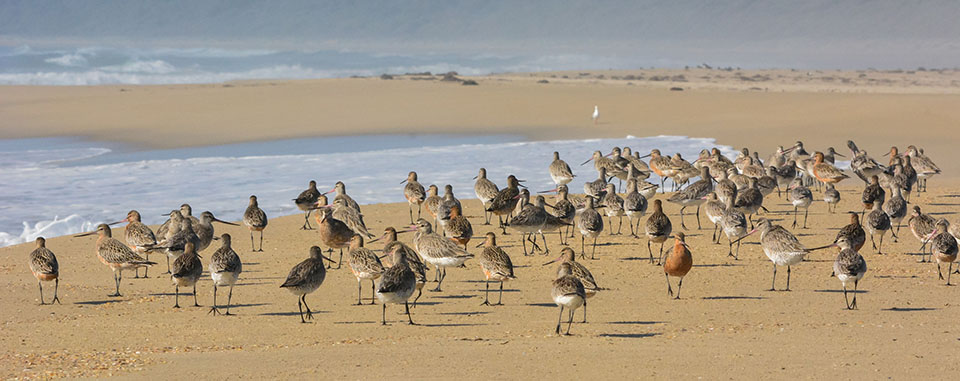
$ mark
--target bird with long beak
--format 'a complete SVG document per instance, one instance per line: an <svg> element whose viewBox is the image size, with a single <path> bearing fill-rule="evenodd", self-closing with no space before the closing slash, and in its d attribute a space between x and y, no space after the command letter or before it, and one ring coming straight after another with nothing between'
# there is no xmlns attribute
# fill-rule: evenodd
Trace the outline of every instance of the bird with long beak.
<svg viewBox="0 0 960 381"><path fill-rule="evenodd" d="M484 248L479 257L478 260L485 276L485 300L481 305L492 305L497 306L502 305L503 282L510 280L516 279L512 262L509 256L501 247L497 246L496 235L492 232L488 232L485 237L485 241L479 246ZM500 292L498 302L494 304L489 303L489 282L492 280L500 283Z"/></svg>
<svg viewBox="0 0 960 381"><path fill-rule="evenodd" d="M337 195L334 198L333 202L337 202L337 200L342 200L346 206L356 210L358 214L362 214L361 210L358 203L351 197L347 194L345 189L345 185L342 181L338 181L335 185L333 189L323 193L323 196L336 191Z"/></svg>
<svg viewBox="0 0 960 381"><path fill-rule="evenodd" d="M127 222L124 232L124 238L128 246L135 252L141 255L144 255L146 260L149 260L149 252L148 248L157 244L157 240L153 231L146 225L141 222L141 216L137 210L131 210L123 220L107 224L111 226ZM140 278L139 271L135 269L135 278ZM147 267L144 267L145 272L143 277L147 278Z"/></svg>
<svg viewBox="0 0 960 381"><path fill-rule="evenodd" d="M426 197L426 193L424 188L418 181L418 176L416 172L410 171L407 178L399 184L405 184L403 191L405 199L408 201L408 206L411 225L414 221L412 211L412 207L415 203L418 207L418 213L417 218L420 218L422 209L422 205Z"/></svg>
<svg viewBox="0 0 960 381"><path fill-rule="evenodd" d="M574 250L569 247L564 247L561 251L560 256L542 265L545 266L559 262L569 267L570 274L582 283L584 290L584 294L587 299L591 298L604 288L599 287L592 273L583 265L575 260L576 255ZM586 308L584 308L583 323L587 323L586 312ZM562 267L558 271L558 277L562 276L563 271Z"/></svg>
<svg viewBox="0 0 960 381"><path fill-rule="evenodd" d="M115 285L116 289L114 294L108 295L112 297L117 297L121 296L119 288L122 278L122 271L155 265L155 262L148 261L134 252L127 246L112 237L112 232L110 228L107 224L100 224L95 231L77 235L74 237L81 237L98 234L98 238L95 245L95 250L100 261L109 267L114 271Z"/></svg>
<svg viewBox="0 0 960 381"><path fill-rule="evenodd" d="M667 256L664 261L663 266L668 288L668 294L673 297L673 291L670 284L670 276L679 277L678 287L675 299L679 299L683 280L692 267L693 261L691 252L689 247L686 243L684 233L679 232L674 235L675 243L673 250Z"/></svg>
<svg viewBox="0 0 960 381"><path fill-rule="evenodd" d="M306 303L305 297L318 289L325 279L326 271L323 261L333 262L333 260L323 255L320 247L316 246L311 246L309 253L309 257L292 268L284 283L280 287L285 288L298 297L298 307L300 311L301 323L307 323L305 319L312 319L312 312ZM306 307L306 315L304 315L303 307Z"/></svg>
<svg viewBox="0 0 960 381"><path fill-rule="evenodd" d="M791 266L800 263L805 255L811 251L804 247L794 235L781 226L772 224L771 221L765 218L760 218L757 222L757 227L747 234L736 241L738 242L759 231L761 234L760 239L761 245L766 255L773 264L773 277L771 289L768 291L776 291L775 286L777 266L787 266L787 277L786 288L782 291L790 291L789 285L791 270Z"/></svg>
<svg viewBox="0 0 960 381"><path fill-rule="evenodd" d="M500 227L502 231L501 235L506 235L506 226L504 223L504 216L509 216L514 210L519 200L519 188L524 180L519 180L513 175L509 175L507 179L507 187L501 189L485 210L498 216L500 221Z"/></svg>

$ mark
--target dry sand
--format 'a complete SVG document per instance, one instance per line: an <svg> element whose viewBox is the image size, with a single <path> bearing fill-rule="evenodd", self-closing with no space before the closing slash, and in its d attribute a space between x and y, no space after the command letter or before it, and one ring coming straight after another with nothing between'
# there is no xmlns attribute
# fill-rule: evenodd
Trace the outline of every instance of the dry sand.
<svg viewBox="0 0 960 381"><path fill-rule="evenodd" d="M401 307L389 306L390 326L379 326L380 306L354 306L357 282L346 269L334 270L308 302L318 312L312 324L300 324L295 297L279 287L291 267L306 256L308 247L319 242L316 232L299 231L300 215L270 220L263 253L250 253L243 228L217 227L232 234L245 269L234 296L236 317L216 317L206 314L212 299L209 277L199 284L201 308L173 309L173 286L158 265L147 279L124 278L122 299L105 297L112 289L111 272L94 257L94 238L50 238L48 245L58 256L62 269L61 306L38 306L37 286L26 265L32 243L0 249L0 325L0 377L90 376L165 377L279 377L372 378L386 374L408 378L579 378L596 373L605 377L810 378L946 378L960 368L952 356L960 339L956 288L943 286L932 264L916 264L917 240L905 229L900 243L883 242L888 255L878 256L867 245L863 251L869 267L855 311L846 311L838 280L829 276L835 251L818 251L793 269L790 292L768 292L772 266L753 239L742 248L740 261L728 259L725 245L709 245L709 222L688 234L696 265L684 283L682 301L668 300L661 269L648 263L644 240L603 234L596 261L585 261L605 290L589 302L589 324L574 324L571 338L552 334L558 311L548 296L556 266L540 267L548 256L523 257L516 233L500 239L517 266L518 280L507 284L503 307L481 307L483 282L476 260L463 269L451 269L443 293L426 293L412 315L418 326L406 326ZM336 134L429 132L480 133L519 133L538 139L667 134L716 137L720 143L769 149L801 139L810 147L839 146L850 137L877 157L891 144L924 146L947 173L931 182L931 192L913 199L926 210L959 224L960 194L946 184L957 184L958 75L952 72L890 73L828 73L850 77L850 83L823 80L825 73L765 80L766 91L750 90L742 79L716 78L733 72L697 69L682 82L611 79L625 74L538 73L482 77L479 87L412 79L354 79L178 86L0 87L0 137L72 135L161 147ZM824 202L811 207L810 229L794 230L808 247L828 243L847 220L845 214L827 214ZM406 204L365 205L365 218L372 230L408 224ZM860 182L851 179L843 182L841 211L859 209ZM464 202L477 236L486 232L477 202ZM765 202L779 220L790 207L772 195ZM601 105L602 123L594 128L588 119L594 103ZM556 235L549 236L552 254L559 253ZM868 85L869 79L889 78L887 85ZM677 225L677 207L667 204L668 213ZM636 71L647 78L661 71ZM686 91L667 91L678 84ZM712 80L692 81L709 74Z"/></svg>
<svg viewBox="0 0 960 381"><path fill-rule="evenodd" d="M212 287L206 276L199 285L200 307L173 308L173 287L158 265L147 279L124 278L121 298L106 297L112 290L111 272L94 257L92 237L50 239L47 246L57 254L62 268L61 305L38 306L37 285L26 267L30 244L0 249L0 274L3 334L0 338L0 373L1 377L92 376L170 377L181 378L212 376L374 378L388 374L409 378L516 378L528 376L570 378L602 373L605 377L812 378L940 378L959 370L951 354L958 340L957 289L938 282L935 265L915 263L918 241L904 228L900 243L884 242L885 255L876 255L868 243L863 252L870 266L858 299L860 310L846 311L838 280L830 276L835 250L819 251L792 269L791 292L769 292L771 266L754 239L742 247L739 262L726 257L726 245L709 245L709 225L687 232L696 264L684 283L681 300L668 299L661 268L648 263L644 240L603 234L597 260L583 261L606 289L589 302L588 324L574 324L571 338L552 334L559 311L550 300L550 283L557 266L539 266L559 251L556 234L548 236L552 255L523 256L515 233L500 239L517 266L518 280L507 284L503 307L482 306L482 273L474 260L464 269L451 269L443 293L426 292L412 315L418 326L407 326L400 306L388 307L389 327L379 325L380 306L356 306L356 280L347 269L331 270L324 285L307 299L316 314L312 324L300 324L295 297L279 287L291 267L305 257L308 246L318 243L317 232L299 230L300 215L274 219L265 234L265 253L251 253L242 228L217 228L234 235L235 247L245 262L242 283L235 289L233 317L208 316ZM818 201L811 209L809 229L793 229L808 247L828 243L847 219L844 214L826 214L826 205ZM928 211L957 222L960 194L939 188L914 199ZM367 223L376 230L408 223L405 203L364 206ZM857 209L859 192L852 180L842 190L841 211ZM482 224L479 205L471 199L464 207L479 236L491 229ZM766 200L778 220L790 208L773 195ZM675 206L667 205L667 212L678 226ZM783 288L786 272L781 269L777 288ZM205 263L213 249L203 252ZM180 303L190 306L188 295Z"/></svg>

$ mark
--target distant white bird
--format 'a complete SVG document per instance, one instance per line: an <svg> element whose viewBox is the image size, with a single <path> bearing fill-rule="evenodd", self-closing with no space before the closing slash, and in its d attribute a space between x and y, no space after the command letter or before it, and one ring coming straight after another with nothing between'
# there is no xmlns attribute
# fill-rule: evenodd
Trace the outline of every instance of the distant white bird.
<svg viewBox="0 0 960 381"><path fill-rule="evenodd" d="M592 115L592 118L595 125L598 123L599 115L600 115L599 113L598 106L595 105L594 111Z"/></svg>

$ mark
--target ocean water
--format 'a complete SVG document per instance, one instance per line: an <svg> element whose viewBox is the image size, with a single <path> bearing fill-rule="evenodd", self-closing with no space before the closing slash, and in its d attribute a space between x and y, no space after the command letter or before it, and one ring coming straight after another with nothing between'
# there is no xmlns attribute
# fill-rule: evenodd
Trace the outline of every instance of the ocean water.
<svg viewBox="0 0 960 381"><path fill-rule="evenodd" d="M694 158L700 150L716 146L727 155L736 155L732 147L716 145L714 139L677 136L663 136L529 142L517 136L390 135L300 139L171 150L139 151L117 144L106 144L66 138L0 140L0 238L0 247L34 240L38 236L51 237L88 231L98 223L121 220L130 209L137 209L149 225L165 220L161 215L190 202L196 215L207 209L223 220L240 220L250 195L257 195L261 206L271 218L300 213L291 200L305 189L309 180L316 180L321 191L330 190L337 181L344 181L350 195L362 204L404 202L401 182L411 170L417 171L422 184L453 185L456 197L466 199L475 198L472 179L480 167L486 167L490 180L502 185L509 174L518 175L533 192L554 188L547 170L555 150L569 163L578 177L571 185L575 190L597 177L592 165L580 166L596 150L607 152L614 146L628 146L643 154L656 147L665 153L680 152L685 158Z"/></svg>
<svg viewBox="0 0 960 381"><path fill-rule="evenodd" d="M234 80L334 78L354 76L378 76L384 73L398 74L421 72L443 73L455 71L462 75L479 75L497 72L522 72L566 69L615 68L636 67L638 61L591 56L571 55L537 56L446 53L422 53L415 55L389 54L349 51L321 50L302 51L282 50L198 48L183 49L163 48L77 47L63 48L36 48L26 45L16 46L0 46L0 85L68 85L216 83Z"/></svg>

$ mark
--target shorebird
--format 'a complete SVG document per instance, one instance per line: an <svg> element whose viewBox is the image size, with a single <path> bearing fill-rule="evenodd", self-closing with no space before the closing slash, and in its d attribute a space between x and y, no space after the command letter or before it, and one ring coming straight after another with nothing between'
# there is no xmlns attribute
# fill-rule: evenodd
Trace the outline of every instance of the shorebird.
<svg viewBox="0 0 960 381"><path fill-rule="evenodd" d="M424 188L418 181L417 172L411 171L406 179L400 183L402 184L406 183L403 190L404 196L408 202L409 206L410 219L411 225L414 221L412 211L412 205L416 204L418 207L418 213L417 218L420 218L422 205L426 197Z"/></svg>
<svg viewBox="0 0 960 381"><path fill-rule="evenodd" d="M766 169L763 176L757 178L757 186L761 193L764 197L770 194L775 190L777 190L779 195L780 190L779 185L777 181L776 174L773 167L766 167Z"/></svg>
<svg viewBox="0 0 960 381"><path fill-rule="evenodd" d="M635 233L639 230L640 221L646 212L648 205L647 199L637 191L637 181L634 179L629 179L627 183L626 193L623 199L623 205L624 211L628 218L631 231L631 236L636 238L639 236ZM633 223L635 219L637 223Z"/></svg>
<svg viewBox="0 0 960 381"><path fill-rule="evenodd" d="M741 191L738 191L734 207L746 214L752 230L753 226L753 215L757 214L761 209L768 212L768 211L763 205L763 195L757 187L757 180L753 178L749 178L749 186Z"/></svg>
<svg viewBox="0 0 960 381"><path fill-rule="evenodd" d="M798 208L805 208L805 216L803 228L806 229L809 207L813 200L812 193L809 188L803 185L801 180L798 178L790 185L788 199L795 208L794 213L795 218L792 227L796 228L797 224Z"/></svg>
<svg viewBox="0 0 960 381"><path fill-rule="evenodd" d="M633 163L636 171L637 170L645 173L648 178L651 171L648 164L642 160L640 152L633 152L633 156L629 158L632 164ZM624 150L625 153L630 151L629 147L625 147Z"/></svg>
<svg viewBox="0 0 960 381"><path fill-rule="evenodd" d="M847 145L851 150L853 155L850 166L853 172L866 183L869 183L869 180L872 176L879 175L883 170L882 166L873 159L869 157L866 151L860 151L853 141L848 140Z"/></svg>
<svg viewBox="0 0 960 381"><path fill-rule="evenodd" d="M607 184L606 193L601 201L605 213L608 218L610 229L609 235L620 235L622 226L622 218L624 215L623 199L616 193L616 187L612 184ZM612 227L612 216L618 216L618 229L616 233L613 232Z"/></svg>
<svg viewBox="0 0 960 381"><path fill-rule="evenodd" d="M711 192L705 199L706 201L703 207L706 216L714 225L711 242L718 244L720 237L717 230L720 230L721 222L723 214L726 209L726 205L718 199L716 192Z"/></svg>
<svg viewBox="0 0 960 381"><path fill-rule="evenodd" d="M878 176L875 175L870 178L870 182L863 190L861 198L863 208L860 215L863 216L865 210L872 210L875 203L883 204L886 193L880 185Z"/></svg>
<svg viewBox="0 0 960 381"><path fill-rule="evenodd" d="M502 234L506 236L506 227L502 218L511 214L516 206L518 201L520 181L513 175L509 175L507 179L507 187L499 191L486 209L487 212L491 212L499 217Z"/></svg>
<svg viewBox="0 0 960 381"><path fill-rule="evenodd" d="M96 231L77 235L74 237L79 237L88 236L96 233L98 236L95 246L98 258L112 269L114 273L116 292L108 296L120 297L119 287L122 279L122 271L126 269L133 269L150 266L156 264L155 262L147 261L118 240L112 238L112 232L109 226L105 224L99 224Z"/></svg>
<svg viewBox="0 0 960 381"><path fill-rule="evenodd" d="M333 205L327 206L326 204L327 200L326 196L322 195L319 197L315 208L326 207L332 209L332 217L344 223L355 233L368 238L372 238L373 236L367 229L362 217L355 209L348 207L343 199L336 200Z"/></svg>
<svg viewBox="0 0 960 381"><path fill-rule="evenodd" d="M59 272L59 267L57 259L54 253L45 246L45 237L37 237L36 242L37 248L30 253L29 260L30 258L29 266L32 273L37 280L40 292L40 304L45 306L42 287L43 282L48 281L54 281L55 285L54 298L50 304L56 303L62 304L58 296Z"/></svg>
<svg viewBox="0 0 960 381"><path fill-rule="evenodd" d="M844 249L850 249L856 252L859 252L865 244L866 234L861 224L857 213L850 212L850 223L842 227L838 232L832 244L824 247L835 246Z"/></svg>
<svg viewBox="0 0 960 381"><path fill-rule="evenodd" d="M382 325L386 325L385 315L386 307L388 303L398 304L402 302L405 306L406 313L408 317L408 324L413 325L415 324L412 320L408 301L416 287L417 281L416 277L407 264L407 256L406 251L395 248L392 254L393 257L391 261L395 264L385 271L382 276L380 282L377 286L376 293L377 298L381 301L382 307ZM420 221L427 222L421 219Z"/></svg>
<svg viewBox="0 0 960 381"><path fill-rule="evenodd" d="M836 189L833 184L827 184L823 195L824 201L828 207L828 212L835 213L837 205L841 200L840 193Z"/></svg>
<svg viewBox="0 0 960 381"><path fill-rule="evenodd" d="M907 223L913 234L921 243L921 262L926 262L924 249L932 236L936 231L936 220L931 216L927 214L923 214L919 206L914 205L911 215Z"/></svg>
<svg viewBox="0 0 960 381"><path fill-rule="evenodd" d="M332 216L332 210L328 208L320 208L316 218L318 223L317 230L320 236L321 242L328 247L331 254L334 249L340 249L340 257L338 263L338 270L342 264L343 249L347 247L351 238L355 233L343 222L337 219Z"/></svg>
<svg viewBox="0 0 960 381"><path fill-rule="evenodd" d="M300 193L298 197L293 200L300 211L305 211L304 224L301 228L301 230L310 230L314 229L310 226L309 217L313 209L313 207L317 202L321 194L317 188L317 184L315 180L311 180L307 189Z"/></svg>
<svg viewBox="0 0 960 381"><path fill-rule="evenodd" d="M760 218L757 223L757 227L746 236L748 236L758 231L761 231L761 245L766 255L773 263L773 277L771 289L768 291L776 291L775 284L777 266L787 266L787 277L786 288L782 291L789 291L789 285L791 270L791 266L801 262L804 256L809 252L798 240L794 235L781 226L772 224L767 218Z"/></svg>
<svg viewBox="0 0 960 381"><path fill-rule="evenodd" d="M170 259L175 259L183 253L185 246L188 242L195 245L199 242L199 238L194 231L191 225L181 218L179 212L175 210L170 213L171 219L171 223L169 226L168 237L156 243L156 245L147 247L147 251L162 251L166 254L168 267L167 274L171 273L170 266ZM179 229L174 232L174 228Z"/></svg>
<svg viewBox="0 0 960 381"><path fill-rule="evenodd" d="M568 164L559 158L559 153L555 151L553 154L553 160L549 166L549 172L551 177L556 185L564 185L570 183L575 176Z"/></svg>
<svg viewBox="0 0 960 381"><path fill-rule="evenodd" d="M901 189L902 194L907 201L909 201L910 195L913 187L913 183L908 175L905 171L905 167L899 162L898 162L892 166L893 170L893 175L891 176L885 173L881 175L881 185L886 185L887 188L897 188ZM883 179L886 179L885 184Z"/></svg>
<svg viewBox="0 0 960 381"><path fill-rule="evenodd" d="M475 193L477 197L481 202L484 210L485 225L490 225L490 213L485 210L489 207L489 204L496 196L499 192L498 186L491 181L487 179L486 168L480 168L478 176L474 178L476 181L474 187Z"/></svg>
<svg viewBox="0 0 960 381"><path fill-rule="evenodd" d="M558 219L560 223L566 227L567 232L561 231L559 232L561 245L566 244L564 238L573 237L573 233L569 229L575 224L576 208L568 198L568 187L565 185L561 185L554 189L538 193L557 192L557 195L553 205L552 212L548 210L549 214Z"/></svg>
<svg viewBox="0 0 960 381"><path fill-rule="evenodd" d="M729 168L728 171L728 179L733 182L738 190L743 190L749 186L749 177L743 175L738 173L735 168Z"/></svg>
<svg viewBox="0 0 960 381"><path fill-rule="evenodd" d="M309 257L292 268L285 281L280 287L286 288L293 294L298 296L298 306L302 323L306 323L304 316L303 308L306 307L306 319L312 319L312 312L307 304L305 299L306 295L316 291L324 281L326 274L326 268L323 263L323 259L332 262L333 260L323 255L320 247L316 246L311 246L309 253Z"/></svg>
<svg viewBox="0 0 960 381"><path fill-rule="evenodd" d="M599 172L598 179L591 182L584 183L584 194L589 197L594 199L598 202L602 199L606 192L608 182L607 181L607 168L600 168Z"/></svg>
<svg viewBox="0 0 960 381"><path fill-rule="evenodd" d="M441 291L442 281L445 279L447 267L458 267L464 264L465 261L475 256L467 252L450 240L443 237L433 232L432 224L421 218L414 226L417 231L414 238L415 249L425 261L435 266L438 274L438 283L436 288L431 290L435 292Z"/></svg>
<svg viewBox="0 0 960 381"><path fill-rule="evenodd" d="M650 154L649 154L640 158L650 157L649 164L650 169L660 177L660 185L661 193L665 192L664 185L666 179L672 177L676 170L673 166L669 158L662 156L659 149L653 149Z"/></svg>
<svg viewBox="0 0 960 381"><path fill-rule="evenodd" d="M918 178L917 189L918 187L918 193L921 189L926 192L927 188L926 183L928 178L941 173L940 169L928 156L923 155L915 146L911 145L907 147L906 157L908 156L913 167L916 171Z"/></svg>
<svg viewBox="0 0 960 381"><path fill-rule="evenodd" d="M790 161L785 165L778 167L771 167L771 172L774 172L777 183L778 191L778 197L780 194L780 190L787 190L786 194L789 195L789 191L788 189L797 175L797 171L794 162Z"/></svg>
<svg viewBox="0 0 960 381"><path fill-rule="evenodd" d="M737 187L733 181L729 179L728 173L724 172L719 174L720 177L716 184L714 189L720 201L725 204L728 199L731 200L736 201L735 198Z"/></svg>
<svg viewBox="0 0 960 381"><path fill-rule="evenodd" d="M599 113L598 107L596 104L592 115L592 117L594 125L597 125L598 123L599 118L600 114Z"/></svg>
<svg viewBox="0 0 960 381"><path fill-rule="evenodd" d="M720 217L720 224L722 232L728 237L728 256L732 256L738 261L740 242L739 238L747 234L747 219L743 213L735 207L732 199L728 199L724 206L724 209ZM736 254L733 253L732 246L733 243L738 243L738 248ZM732 197L736 199L736 191Z"/></svg>
<svg viewBox="0 0 960 381"><path fill-rule="evenodd" d="M594 208L594 203L593 198L587 198L585 208L579 212L576 221L576 225L581 234L581 257L585 258L585 241L586 237L594 238L591 259L595 259L595 252L597 239L604 228L603 224L602 217Z"/></svg>
<svg viewBox="0 0 960 381"><path fill-rule="evenodd" d="M805 150L801 141L797 141L793 147L789 149L789 158L795 161L798 162L810 156L810 154Z"/></svg>
<svg viewBox="0 0 960 381"><path fill-rule="evenodd" d="M598 173L605 173L605 176L615 177L622 176L623 169L617 166L616 162L602 154L600 150L596 150L591 157L591 158L580 164L582 166L592 161L594 162L594 166ZM600 171L605 168L605 172Z"/></svg>
<svg viewBox="0 0 960 381"><path fill-rule="evenodd" d="M443 220L449 216L449 209L454 205L458 207L462 212L462 205L460 201L454 195L453 188L451 184L446 184L444 188L444 193L442 197L442 201L439 210L439 217Z"/></svg>
<svg viewBox="0 0 960 381"><path fill-rule="evenodd" d="M738 171L742 173L744 168L752 163L752 158L750 152L748 148L744 147L738 153L736 157L733 162L735 167Z"/></svg>
<svg viewBox="0 0 960 381"><path fill-rule="evenodd" d="M857 309L857 302L856 302L858 282L862 279L867 270L867 266L863 257L857 252L850 249L842 249L839 253L833 265L834 274L841 282L847 309ZM848 284L853 283L853 292L854 294L852 303L848 300L847 293Z"/></svg>
<svg viewBox="0 0 960 381"><path fill-rule="evenodd" d="M691 253L689 247L685 242L685 234L679 231L675 236L675 244L673 250L667 256L663 264L665 276L667 282L669 295L673 297L673 291L670 284L669 276L680 277L677 292L675 299L679 299L683 279L692 267L693 262Z"/></svg>
<svg viewBox="0 0 960 381"><path fill-rule="evenodd" d="M948 231L949 224L946 219L940 219L936 224L936 229L934 233L931 233L929 241L931 253L937 263L939 279L943 280L940 264L944 262L949 263L948 269L947 286L951 286L950 279L952 272L952 264L957 260L958 252L958 244L956 239Z"/></svg>
<svg viewBox="0 0 960 381"><path fill-rule="evenodd" d="M777 150L774 151L765 163L768 166L781 167L787 164L787 154L792 150L785 150L782 146L778 146Z"/></svg>
<svg viewBox="0 0 960 381"><path fill-rule="evenodd" d="M651 247L651 242L657 243L661 243L660 254L658 264L662 263L663 253L663 246L672 231L672 226L671 222L662 209L662 201L658 199L653 201L653 210L645 224L645 232L648 243L648 251L650 255L650 262L653 263L653 257Z"/></svg>
<svg viewBox="0 0 960 381"><path fill-rule="evenodd" d="M918 178L918 172L914 168L911 157L905 155L900 158L900 163L903 168L903 175L906 176L906 187L904 187L907 198L909 200L910 191L916 186Z"/></svg>
<svg viewBox="0 0 960 381"><path fill-rule="evenodd" d="M189 204L183 203L179 210L181 214L185 221L189 221L192 227L196 230L196 226L199 222L199 218L192 216L192 208Z"/></svg>
<svg viewBox="0 0 960 381"><path fill-rule="evenodd" d="M535 244L536 233L540 232L546 222L547 214L543 204L543 196L538 196L538 200L541 204L539 206L529 203L530 193L525 189L521 191L520 199L521 211L509 221L509 227L518 231L521 233L521 241L523 245L524 255L528 255L526 248L526 242L529 241L533 243L532 251L540 248Z"/></svg>
<svg viewBox="0 0 960 381"><path fill-rule="evenodd" d="M214 293L212 306L209 313L220 314L217 305L217 295L218 287L229 287L228 300L225 315L232 315L229 311L232 300L232 292L242 270L242 262L239 256L231 247L231 235L224 233L219 238L221 242L221 246L214 253L211 258L208 268L213 284L213 289Z"/></svg>
<svg viewBox="0 0 960 381"><path fill-rule="evenodd" d="M135 252L141 255L144 255L146 260L149 260L149 253L148 248L156 245L157 241L156 237L151 229L141 221L141 216L137 210L130 210L125 219L108 224L110 226L126 222L128 223L124 230L124 238L128 246ZM139 271L135 269L135 278L139 278ZM146 267L144 277L147 278L147 269Z"/></svg>
<svg viewBox="0 0 960 381"><path fill-rule="evenodd" d="M179 287L193 287L193 294L195 301L195 308L200 306L197 300L196 284L202 275L203 266L199 256L193 243L187 243L184 248L183 254L178 257L173 263L171 279L175 287L175 304L174 308L180 308L179 303Z"/></svg>
<svg viewBox="0 0 960 381"><path fill-rule="evenodd" d="M336 192L337 194L334 198L334 203L338 200L343 200L344 204L348 207L354 209L358 214L362 214L359 204L351 197L347 194L345 189L345 185L342 181L338 181L335 185L334 188L324 193L324 195L328 194L332 192Z"/></svg>
<svg viewBox="0 0 960 381"><path fill-rule="evenodd" d="M485 276L485 300L481 305L502 305L503 283L508 280L516 279L512 262L508 254L502 248L497 245L495 233L488 232L482 245L484 249L478 258L478 261ZM491 304L488 297L489 291L489 282L492 280L500 283L500 292L497 304Z"/></svg>
<svg viewBox="0 0 960 381"><path fill-rule="evenodd" d="M412 232L410 230L398 231L392 227L387 227L382 236L372 241L384 240L383 256L379 257L382 259L391 255L394 250L401 250L405 252L406 263L416 276L416 289L418 293L417 297L412 301L415 308L418 300L422 293L422 289L427 281L426 272L428 269L414 249L397 239L398 233ZM392 259L388 257L390 266L393 265Z"/></svg>
<svg viewBox="0 0 960 381"><path fill-rule="evenodd" d="M461 210L459 205L455 204L451 206L448 221L443 227L445 233L450 239L459 244L464 246L465 251L467 246L473 235L473 231L472 226L468 219L462 215Z"/></svg>
<svg viewBox="0 0 960 381"><path fill-rule="evenodd" d="M835 157L837 156L842 157L846 157L845 156L839 153L837 153L834 147L828 147L828 148L824 154L824 162L828 163L832 165L835 165Z"/></svg>
<svg viewBox="0 0 960 381"><path fill-rule="evenodd" d="M432 184L427 187L427 195L424 204L427 208L429 214L433 217L434 223L439 224L439 214L438 212L440 205L444 200L439 196L439 189L436 185Z"/></svg>
<svg viewBox="0 0 960 381"><path fill-rule="evenodd" d="M560 262L567 265L571 275L581 282L584 288L585 296L588 299L593 297L601 290L592 274L586 267L575 260L575 253L573 249L566 247L561 250L560 256L553 260L543 264L545 266L556 262ZM584 313L582 322L587 323L586 312L586 306L584 303ZM558 277L563 276L563 264L558 270Z"/></svg>
<svg viewBox="0 0 960 381"><path fill-rule="evenodd" d="M251 195L249 199L249 204L243 216L243 223L249 228L250 232L251 243L252 251L262 252L263 235L263 231L266 227L268 223L268 219L264 211L259 208L257 198L255 195ZM254 231L260 232L260 247L258 250L254 248Z"/></svg>
<svg viewBox="0 0 960 381"><path fill-rule="evenodd" d="M168 214L169 218L158 229L155 235L158 243L170 239L181 231L181 226L185 224L183 216L179 210L173 210ZM168 274L169 272L169 259L168 261ZM186 224L190 224L187 221Z"/></svg>
<svg viewBox="0 0 960 381"><path fill-rule="evenodd" d="M896 223L896 230L893 234L894 242L898 242L901 224L903 219L907 213L907 205L906 200L902 197L900 187L895 187L891 189L891 197L885 201L882 207L884 212L888 215L892 224Z"/></svg>
<svg viewBox="0 0 960 381"><path fill-rule="evenodd" d="M584 287L581 281L572 275L571 265L565 262L561 264L558 278L553 281L553 286L551 292L552 299L560 308L560 316L557 323L555 332L560 335L560 330L564 307L569 310L568 328L564 335L569 335L569 331L571 327L575 310L581 306L586 306L586 296Z"/></svg>
<svg viewBox="0 0 960 381"><path fill-rule="evenodd" d="M710 176L708 167L702 167L700 170L700 180L697 181L668 198L668 201L681 205L680 211L681 219L681 228L686 230L683 217L685 208L692 205L697 205L696 215L698 224L698 229L702 228L700 221L699 215L701 204L703 204L706 196L712 192L714 188L713 184L713 180Z"/></svg>
<svg viewBox="0 0 960 381"><path fill-rule="evenodd" d="M877 250L877 254L882 254L882 241L887 231L891 230L891 222L889 217L881 208L881 203L877 202L878 203L873 203L871 212L866 216L866 225L870 234L871 242L874 249ZM879 248L873 239L876 234L880 234Z"/></svg>
<svg viewBox="0 0 960 381"><path fill-rule="evenodd" d="M371 250L364 247L363 237L358 234L354 234L350 241L350 250L348 256L348 263L352 272L357 279L358 285L358 300L356 305L362 305L362 280L368 280L371 282L371 305L375 303L375 279L379 278L384 272L384 268L377 255Z"/></svg>
<svg viewBox="0 0 960 381"><path fill-rule="evenodd" d="M201 215L199 223L194 228L198 238L196 245L196 250L199 252L204 250L210 245L214 238L214 228L212 223L215 222L233 226L239 226L238 224L224 221L217 219L210 211L204 211Z"/></svg>

